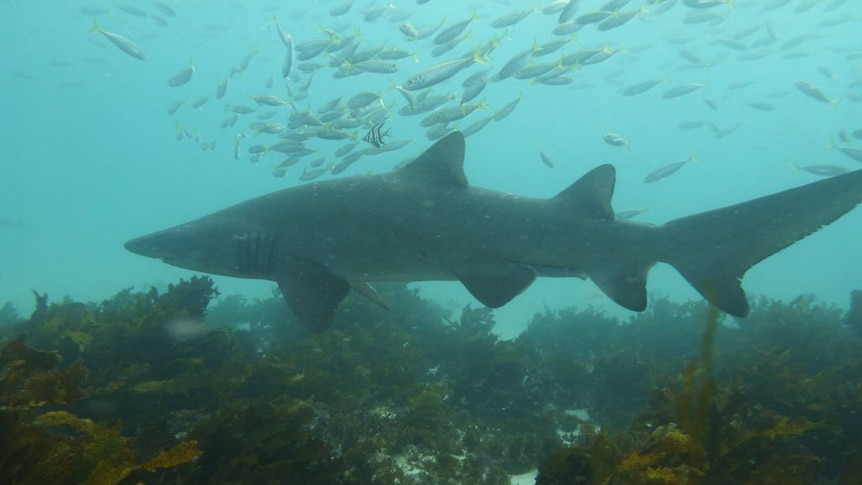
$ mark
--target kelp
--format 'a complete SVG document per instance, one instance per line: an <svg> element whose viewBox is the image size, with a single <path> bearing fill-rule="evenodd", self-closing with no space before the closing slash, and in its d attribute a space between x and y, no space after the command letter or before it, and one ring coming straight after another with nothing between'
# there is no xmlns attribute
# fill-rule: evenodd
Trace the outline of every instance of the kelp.
<svg viewBox="0 0 862 485"><path fill-rule="evenodd" d="M344 302L330 331L311 335L299 325L279 295L250 301L237 296L221 298L208 277L172 283L166 291L125 289L101 303L55 302L37 292L35 310L28 320L13 317L0 331L0 412L0 483L278 483L405 484L450 483L507 484L508 476L539 467L538 484L593 484L854 483L862 479L859 450L862 445L860 335L851 322L853 315L805 296L790 302L760 299L747 320L724 318L704 304L653 300L648 311L621 322L592 308L538 312L525 332L513 340L498 339L494 311L482 307L444 308L402 284L378 286L389 310L352 293Z"/></svg>
<svg viewBox="0 0 862 485"><path fill-rule="evenodd" d="M71 404L85 396L80 387L88 374L80 361L62 370L57 368L62 358L55 352L39 351L25 346L23 336L6 345L0 352L0 425L3 432L0 441L0 478L3 483L37 484L44 483L82 483L90 485L118 484L138 472L151 472L180 465L202 455L195 441L184 441L143 463L139 463L127 437L121 434L121 425L110 426L79 417L67 411L61 410L43 412L48 409Z"/></svg>
<svg viewBox="0 0 862 485"><path fill-rule="evenodd" d="M88 374L79 361L60 371L58 367L62 359L58 353L39 351L26 346L24 342L25 337L21 336L0 349L0 382L3 391L0 395L0 410L4 413L29 410L34 408L72 403L83 397L84 393L79 387Z"/></svg>
<svg viewBox="0 0 862 485"><path fill-rule="evenodd" d="M198 457L202 454L194 440L179 443L169 450L164 450L147 462L137 463L134 452L129 446L129 439L121 434L121 425L110 427L80 418L66 411L56 411L43 414L34 420L33 424L40 427L69 427L78 434L70 439L60 440L61 444L56 447L54 451L57 455L66 457L74 462L74 466L66 465L64 470L56 470L49 482L56 483L57 476L75 467L88 474L83 483L95 485L107 485L121 483L136 472L141 470L151 472L184 464Z"/></svg>
<svg viewBox="0 0 862 485"><path fill-rule="evenodd" d="M604 433L589 432L576 444L548 458L536 483L652 484L805 484L817 482L853 483L862 477L859 468L853 464L859 457L858 421L847 414L848 408L862 403L862 389L851 390L846 377L862 370L862 363L851 348L859 343L840 323L842 313L806 297L787 303L763 300L753 310L751 319L719 327L719 316L712 310L703 311L700 358L693 358L677 375L667 375L655 380L651 403L634 421L634 427L619 426L609 439ZM605 470L571 482L551 480L550 471L564 454L589 456L589 467ZM682 328L672 325L665 330L689 342L690 336L679 334ZM610 439L618 446L597 448L599 442ZM825 392L836 385L843 392ZM814 349L824 352L816 357L810 352ZM647 364L652 368L663 368L662 364ZM651 317L647 313L634 320ZM692 327L684 330L691 336Z"/></svg>

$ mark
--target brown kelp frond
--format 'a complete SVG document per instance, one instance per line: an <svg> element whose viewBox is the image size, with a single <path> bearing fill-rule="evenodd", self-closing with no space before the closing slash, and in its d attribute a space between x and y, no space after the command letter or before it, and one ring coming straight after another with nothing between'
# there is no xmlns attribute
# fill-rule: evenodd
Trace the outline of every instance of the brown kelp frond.
<svg viewBox="0 0 862 485"><path fill-rule="evenodd" d="M281 297L252 300L229 296L208 307L216 293L211 281L202 278L169 286L167 292L124 290L102 303L52 302L38 294L36 309L28 320L0 329L0 340L8 342L0 357L0 481L14 483L146 481L155 473L160 483L462 483L497 484L539 466L538 484L810 483L817 481L852 483L861 479L862 426L857 416L862 404L860 337L839 309L806 296L790 302L760 299L747 321L723 318L704 304L653 300L648 311L621 322L594 309L547 310L534 316L526 332L508 341L495 334L497 315L483 307L441 307L402 285L378 285L388 311L359 295L347 296L330 331L311 335L297 324Z"/></svg>

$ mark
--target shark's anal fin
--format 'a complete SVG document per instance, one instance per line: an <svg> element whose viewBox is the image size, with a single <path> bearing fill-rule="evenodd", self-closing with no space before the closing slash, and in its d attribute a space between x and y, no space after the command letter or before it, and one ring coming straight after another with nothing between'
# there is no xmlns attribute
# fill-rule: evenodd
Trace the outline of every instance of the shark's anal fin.
<svg viewBox="0 0 862 485"><path fill-rule="evenodd" d="M295 261L286 267L284 274L277 278L277 282L282 293L288 304L302 324L311 332L323 332L332 326L334 320L337 307L350 291L351 286L346 280L331 273L323 266L311 261Z"/></svg>
<svg viewBox="0 0 862 485"><path fill-rule="evenodd" d="M627 309L635 311L644 311L647 305L647 297L646 286L647 276L652 266L651 263L613 271L596 271L588 273L590 278L610 299Z"/></svg>
<svg viewBox="0 0 862 485"><path fill-rule="evenodd" d="M528 267L520 264L490 264L477 266L455 272L459 280L475 298L488 307L497 308L503 306L516 296L523 292L536 279L536 273Z"/></svg>

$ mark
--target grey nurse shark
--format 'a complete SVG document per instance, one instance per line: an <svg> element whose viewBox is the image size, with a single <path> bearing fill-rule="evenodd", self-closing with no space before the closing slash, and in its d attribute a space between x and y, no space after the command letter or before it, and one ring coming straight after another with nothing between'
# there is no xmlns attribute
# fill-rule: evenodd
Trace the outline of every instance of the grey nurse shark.
<svg viewBox="0 0 862 485"><path fill-rule="evenodd" d="M589 278L615 303L637 312L647 306L646 275L657 261L671 264L702 296L725 313L746 317L750 308L739 281L751 266L839 218L862 201L862 169L732 206L680 218L659 226L616 219L611 204L616 172L611 165L598 166L551 199L536 199L469 186L463 170L465 143L462 134L454 132L441 139L412 162L390 173L363 175L306 184L261 196L187 223L128 241L126 249L183 268L213 274L275 281L298 319L311 331L322 331L332 326L338 305L352 289L385 306L371 283L458 279L478 301L490 307L501 307L523 291L539 276Z"/></svg>

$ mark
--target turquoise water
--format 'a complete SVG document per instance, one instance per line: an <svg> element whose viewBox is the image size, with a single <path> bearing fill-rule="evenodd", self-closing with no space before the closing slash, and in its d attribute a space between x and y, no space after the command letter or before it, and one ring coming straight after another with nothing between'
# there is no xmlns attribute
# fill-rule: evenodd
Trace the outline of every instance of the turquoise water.
<svg viewBox="0 0 862 485"><path fill-rule="evenodd" d="M310 61L328 64L315 72L307 97L295 103L298 109L314 111L329 100L366 91L379 92L390 111L388 123L394 138L413 140L399 151L360 159L340 176L384 172L431 145L417 117L396 114L407 102L393 87L434 64L454 58L507 32L488 59L433 87L433 94L460 94L463 79L488 67L495 72L518 52L555 39L556 16L536 11L508 29L493 29L492 20L516 10L532 8L537 2L461 2L433 0L427 3L397 2L373 23L363 18L375 2L357 2L347 14L336 18L327 13L342 2L173 2L174 18L147 2L125 3L159 18L137 16L110 4L48 1L0 2L0 42L4 47L0 89L4 117L0 148L0 301L12 301L25 315L32 306L31 289L81 300L100 300L125 287L161 286L191 273L126 252L121 245L130 238L174 225L269 191L297 185L304 166L321 155L311 154L281 179L271 174L282 158L269 153L253 164L246 148L278 139L271 135L256 135L249 126L257 114L243 115L232 128L219 129L229 103L255 106L248 96L268 94L291 98L280 75L284 48L273 25L273 17L298 43L327 36L325 28L343 37L359 34L364 49L388 44L416 55L396 62L399 72L334 79L327 55ZM858 32L862 9L855 1L737 1L733 8L692 9L677 1L664 13L662 7L632 0L621 11L644 8L630 23L603 32L587 24L563 50L537 60L545 62L582 49L605 48L619 51L606 61L570 72L571 84L551 86L511 78L488 86L480 96L487 106L457 124L462 129L522 95L515 112L468 138L465 168L472 185L531 196L551 197L599 163L614 163L618 173L614 209L649 208L638 220L654 223L759 197L818 179L793 167L825 162L856 170L858 162L829 147L831 142L862 147L857 137L841 143L839 131L859 131L862 70ZM822 231L755 266L743 281L748 294L790 299L806 292L845 307L850 289L860 288L858 239L862 212L856 209ZM625 316L588 281L543 278L497 314L504 334L517 332L533 312L546 308L594 305ZM470 37L442 57L431 57L432 40L410 41L398 29L399 22L452 25L475 12L477 19L466 29ZM649 293L678 300L700 298L671 268L659 264L650 275ZM458 283L422 283L424 293L459 307L473 299ZM222 294L270 295L272 283L216 277ZM133 58L90 29L95 15L104 29L131 39L147 53L146 61ZM656 184L643 184L643 178L657 168L695 153L698 160ZM232 77L225 99L215 100L215 89L250 52L257 52L243 73ZM793 85L797 79L812 82L837 103L833 106L808 97ZM663 99L662 92L685 83L703 83L703 88L677 99ZM316 140L308 143L333 164L340 141ZM166 82L191 61L197 70L188 84L171 88ZM721 129L738 128L720 139L707 127L684 131L680 123L705 120ZM664 81L641 95L622 96L621 89L653 78ZM177 125L200 135L200 143L216 142L215 150L203 151L195 140L176 140ZM173 102L205 96L210 100L196 110L185 104L172 116L165 112ZM612 147L601 139L606 132L620 133L630 147ZM299 76L288 82L294 95L310 76L294 69ZM691 13L715 15L708 23L689 23ZM577 15L599 8L604 2L586 0ZM760 111L745 103L771 102L773 111ZM540 149L554 159L554 170L541 163ZM274 119L284 122L292 109L282 106ZM701 64L682 58L681 50L702 59ZM236 136L242 136L240 156L234 159ZM737 40L743 31L760 26L754 33Z"/></svg>

